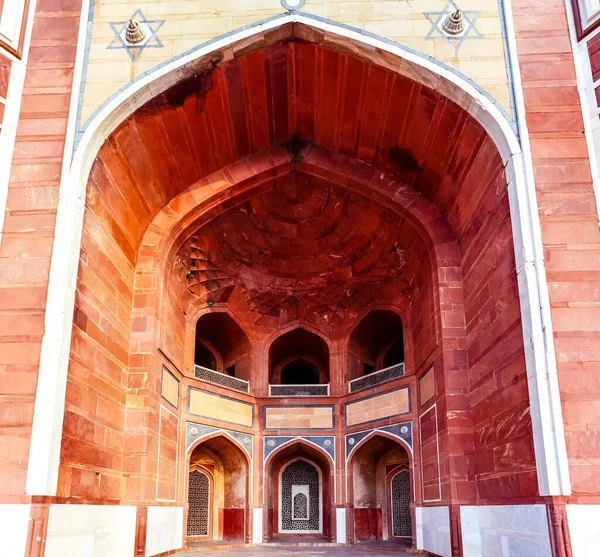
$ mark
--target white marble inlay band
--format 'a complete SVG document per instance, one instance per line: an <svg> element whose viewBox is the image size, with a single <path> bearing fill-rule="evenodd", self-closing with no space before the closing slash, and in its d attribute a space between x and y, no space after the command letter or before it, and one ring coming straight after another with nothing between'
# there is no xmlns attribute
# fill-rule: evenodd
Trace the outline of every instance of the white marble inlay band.
<svg viewBox="0 0 600 557"><path fill-rule="evenodd" d="M547 514L545 505L511 505L509 506L465 506L460 508L463 551L463 557L503 557L508 556L531 557L552 557Z"/></svg>
<svg viewBox="0 0 600 557"><path fill-rule="evenodd" d="M445 506L439 506L437 507L416 507L416 514L417 542L417 549L428 551L442 557L452 557L450 529L449 507Z"/></svg>
<svg viewBox="0 0 600 557"><path fill-rule="evenodd" d="M252 540L254 544L263 544L263 508L253 508L253 515Z"/></svg>
<svg viewBox="0 0 600 557"><path fill-rule="evenodd" d="M573 557L590 557L600 555L600 505L567 505L566 508Z"/></svg>
<svg viewBox="0 0 600 557"><path fill-rule="evenodd" d="M25 554L29 524L30 508L30 504L0 504L0 538L2 545L1 553L3 557L21 557Z"/></svg>

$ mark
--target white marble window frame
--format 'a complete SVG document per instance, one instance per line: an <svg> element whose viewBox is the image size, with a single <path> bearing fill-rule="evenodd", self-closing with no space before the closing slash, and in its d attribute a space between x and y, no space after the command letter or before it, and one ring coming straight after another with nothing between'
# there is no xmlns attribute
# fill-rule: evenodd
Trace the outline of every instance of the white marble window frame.
<svg viewBox="0 0 600 557"><path fill-rule="evenodd" d="M14 49L18 50L25 9L25 0L8 0L4 2L0 16L0 39Z"/></svg>
<svg viewBox="0 0 600 557"><path fill-rule="evenodd" d="M300 521L301 520L310 520L310 491L308 485L293 485L291 494L292 500L292 520ZM307 507L306 512L306 516L302 517L296 518L296 501L295 497L299 494L304 495L306 499L306 503Z"/></svg>

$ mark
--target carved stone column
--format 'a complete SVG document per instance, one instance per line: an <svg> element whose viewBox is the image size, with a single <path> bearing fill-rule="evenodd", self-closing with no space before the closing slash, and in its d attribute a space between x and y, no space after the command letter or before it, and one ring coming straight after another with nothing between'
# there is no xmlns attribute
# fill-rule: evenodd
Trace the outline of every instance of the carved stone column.
<svg viewBox="0 0 600 557"><path fill-rule="evenodd" d="M547 509L552 547L554 557L572 557L571 544L565 505L549 504Z"/></svg>
<svg viewBox="0 0 600 557"><path fill-rule="evenodd" d="M451 545L452 557L463 557L462 544L462 536L460 518L460 506L454 506L450 506L450 523Z"/></svg>
<svg viewBox="0 0 600 557"><path fill-rule="evenodd" d="M148 509L145 505L144 507L137 507L136 524L135 552L134 557L145 557L146 545L147 525Z"/></svg>
<svg viewBox="0 0 600 557"><path fill-rule="evenodd" d="M45 550L46 536L47 532L49 511L50 505L41 503L32 503L30 513L30 519L28 533L27 544L25 554L26 557L43 557Z"/></svg>

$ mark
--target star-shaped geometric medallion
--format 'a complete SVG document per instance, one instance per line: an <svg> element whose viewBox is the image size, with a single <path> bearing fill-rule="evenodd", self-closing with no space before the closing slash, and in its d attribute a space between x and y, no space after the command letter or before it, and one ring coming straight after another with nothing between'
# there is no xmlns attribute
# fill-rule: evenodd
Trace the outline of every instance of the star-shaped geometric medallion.
<svg viewBox="0 0 600 557"><path fill-rule="evenodd" d="M139 8L128 21L110 22L111 27L115 33L115 37L108 46L107 49L124 49L128 54L132 61L135 61L143 50L147 48L162 48L163 44L157 35L166 20L147 20L140 8ZM133 44L127 41L126 36L126 31L130 21L137 22L143 38L140 42Z"/></svg>
<svg viewBox="0 0 600 557"><path fill-rule="evenodd" d="M464 41L468 39L483 39L484 37L475 26L475 24L481 12L479 11L462 11L453 0L449 0L442 12L429 12L423 13L432 24L432 28L426 37L429 40L433 40L444 39L456 52L460 48ZM458 26L454 26L455 31L461 30L453 34L448 32L448 28L452 28L450 19L458 12L463 21Z"/></svg>

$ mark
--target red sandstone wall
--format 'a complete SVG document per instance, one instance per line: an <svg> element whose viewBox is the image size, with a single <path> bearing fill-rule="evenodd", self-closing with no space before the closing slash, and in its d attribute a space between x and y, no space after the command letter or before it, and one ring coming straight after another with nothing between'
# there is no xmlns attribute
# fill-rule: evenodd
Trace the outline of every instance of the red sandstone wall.
<svg viewBox="0 0 600 557"><path fill-rule="evenodd" d="M412 345L411 349L413 356L415 370L422 370L423 366L427 366L434 350L440 343L439 332L439 311L436 307L436 300L434 292L433 276L435 272L435 264L428 260L424 264L422 270L417 279L410 307L409 317L412 334Z"/></svg>
<svg viewBox="0 0 600 557"><path fill-rule="evenodd" d="M177 443L179 436L179 421L176 415L172 411L161 409L159 429L160 433L160 450L158 454L158 462L156 498L163 501L175 501L177 497L177 461L179 448Z"/></svg>
<svg viewBox="0 0 600 557"><path fill-rule="evenodd" d="M61 487L69 490L58 495L77 495L78 485L75 476L82 463L89 469L101 471L118 479L123 468L123 459L127 377L133 292L134 255L113 226L112 216L119 218L117 197L112 189L112 178L99 161L93 166L89 182L76 296L76 303L66 401L65 424L61 455ZM115 482L116 487L109 496L118 500L122 495L120 482Z"/></svg>
<svg viewBox="0 0 600 557"><path fill-rule="evenodd" d="M534 0L515 0L513 6L517 36L517 48L523 83L527 123L529 129L544 247L562 405L573 493L583 503L586 497L600 492L600 468L597 464L600 445L600 325L599 257L600 237L579 97L577 87L564 3L550 2L541 14Z"/></svg>
<svg viewBox="0 0 600 557"><path fill-rule="evenodd" d="M13 158L0 256L0 386L2 400L0 448L0 495L4 502L17 501L23 496L29 450L29 444L46 298L46 294L65 135L70 98L81 0L39 0L37 4L16 141Z"/></svg>
<svg viewBox="0 0 600 557"><path fill-rule="evenodd" d="M188 328L188 322L187 315L191 310L186 294L185 284L187 280L186 275L187 270L176 261L173 266L169 268L169 275L163 297L165 301L161 334L161 347L173 362L178 365L181 372L192 371L185 369L193 363L193 344L195 340L195 326ZM185 349L190 350L187 354Z"/></svg>
<svg viewBox="0 0 600 557"><path fill-rule="evenodd" d="M523 340L511 224L505 177L500 159L496 156L491 162L486 176L466 180L455 205L456 209L449 217L450 222L455 221L461 249L469 364L469 382L474 434L474 471L477 484L477 494L480 501L534 496L538 493L523 346ZM480 187L482 182L490 185L485 188Z"/></svg>

